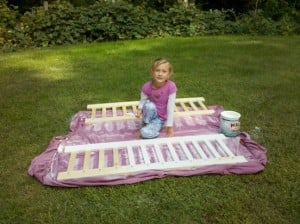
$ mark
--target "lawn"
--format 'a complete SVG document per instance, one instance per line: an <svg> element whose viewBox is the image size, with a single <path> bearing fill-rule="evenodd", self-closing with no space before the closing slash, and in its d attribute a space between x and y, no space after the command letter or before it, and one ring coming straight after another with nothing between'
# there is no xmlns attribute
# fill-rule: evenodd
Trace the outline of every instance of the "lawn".
<svg viewBox="0 0 300 224"><path fill-rule="evenodd" d="M300 60L299 36L285 37L218 36L214 37L153 39L130 41L123 41L29 50L12 53L0 53L0 178L0 223L172 223L281 223L300 223L300 160L299 139ZM167 57L173 64L175 73L173 78L178 88L177 98L203 96L206 100L206 105L221 105L226 109L234 110L241 113L241 129L250 134L255 141L268 149L268 164L263 172L250 175L208 175L188 177L169 177L135 184L103 187L60 188L44 186L26 173L32 159L43 152L53 137L68 134L71 116L79 111L86 110L86 104L138 100L141 86L149 77L150 62L157 57Z"/></svg>

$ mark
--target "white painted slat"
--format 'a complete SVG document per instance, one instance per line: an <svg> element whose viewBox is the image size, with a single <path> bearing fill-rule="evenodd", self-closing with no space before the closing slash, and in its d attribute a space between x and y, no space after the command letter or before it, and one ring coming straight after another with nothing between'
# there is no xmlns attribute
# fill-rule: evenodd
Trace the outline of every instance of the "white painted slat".
<svg viewBox="0 0 300 224"><path fill-rule="evenodd" d="M127 150L128 156L130 165L133 166L135 165L135 161L133 151L133 147L128 147L126 148Z"/></svg>
<svg viewBox="0 0 300 224"><path fill-rule="evenodd" d="M136 150L138 157L140 161L140 164L144 164L144 159L142 155L140 147L137 147L137 150Z"/></svg>
<svg viewBox="0 0 300 224"><path fill-rule="evenodd" d="M158 162L161 164L166 162L165 161L160 149L159 145L155 144L153 146L156 154L158 158Z"/></svg>
<svg viewBox="0 0 300 224"><path fill-rule="evenodd" d="M211 143L210 141L205 141L205 143L208 147L210 151L214 156L214 157L219 158L221 157L214 147Z"/></svg>
<svg viewBox="0 0 300 224"><path fill-rule="evenodd" d="M203 150L200 146L198 142L196 140L192 141L192 142L196 150L200 155L202 159L207 159L208 158L206 154L205 154Z"/></svg>
<svg viewBox="0 0 300 224"><path fill-rule="evenodd" d="M193 160L193 156L191 154L184 141L182 141L179 143L181 147L184 152L184 153L188 159L189 160Z"/></svg>
<svg viewBox="0 0 300 224"><path fill-rule="evenodd" d="M176 150L173 145L169 142L167 144L168 148L174 162L175 160L175 162L179 161L179 158L176 152Z"/></svg>
<svg viewBox="0 0 300 224"><path fill-rule="evenodd" d="M231 151L226 145L224 142L218 139L217 140L217 141L222 148L226 153L228 156L235 156Z"/></svg>
<svg viewBox="0 0 300 224"><path fill-rule="evenodd" d="M141 150L144 162L146 165L150 164L150 160L149 156L147 152L147 150L145 146L146 145L141 145Z"/></svg>
<svg viewBox="0 0 300 224"><path fill-rule="evenodd" d="M70 146L63 146L63 151L66 152L71 152L90 151L95 150L101 148L120 148L125 146L132 145L138 146L143 145L164 144L170 142L170 143L175 142L186 141L186 139L189 139L189 141L194 141L194 140L198 141L213 140L218 139L222 140L223 139L228 139L222 134L213 134L209 135L199 135L187 136L183 136L168 138L143 139L127 141L111 142L101 143L89 144Z"/></svg>

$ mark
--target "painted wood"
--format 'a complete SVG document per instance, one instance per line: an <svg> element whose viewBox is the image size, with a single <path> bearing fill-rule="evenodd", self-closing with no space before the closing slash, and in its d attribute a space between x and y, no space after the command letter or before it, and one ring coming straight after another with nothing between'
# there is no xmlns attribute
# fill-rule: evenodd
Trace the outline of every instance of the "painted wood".
<svg viewBox="0 0 300 224"><path fill-rule="evenodd" d="M248 161L242 156L234 155L226 145L225 142L227 138L221 134L216 134L212 135L183 136L179 137L150 139L146 140L139 140L115 142L83 145L66 147L64 153L69 153L70 157L67 170L58 174L58 180L87 177L113 175L132 175L139 172L147 172L147 170L160 170L164 171L173 170L185 170L194 169L198 167L209 165L242 163ZM105 154L105 150L113 150L113 167L106 167ZM78 152L79 153L84 153L84 160L83 169L79 170L74 167ZM125 148L128 156L129 164L125 165L121 165L121 157L120 150ZM91 168L91 152L98 153L98 168ZM187 158L180 160L180 159L176 152L175 144L180 145ZM139 147L142 161L139 165L136 162L133 147ZM167 147L172 159L165 161L160 145ZM199 158L194 158L188 148L187 145L192 143L195 149L200 156ZM151 147L154 151L156 158L155 162L151 163L149 155L147 151L147 147ZM208 148L212 156L207 157L199 143L200 142L204 142ZM221 147L226 153L222 157L214 147ZM210 141L218 141L218 146L211 144Z"/></svg>
<svg viewBox="0 0 300 224"><path fill-rule="evenodd" d="M219 154L213 146L210 141L205 141L205 143L208 147L209 151L212 153L214 157L218 158L221 156Z"/></svg>
<svg viewBox="0 0 300 224"><path fill-rule="evenodd" d="M193 145L195 148L198 154L199 154L202 159L208 159L208 158L201 147L200 146L198 142L194 140L193 142L192 140Z"/></svg>
<svg viewBox="0 0 300 224"><path fill-rule="evenodd" d="M159 145L158 144L154 144L153 146L155 151L155 153L158 159L158 163L161 164L165 163L164 157L163 156Z"/></svg>
<svg viewBox="0 0 300 224"><path fill-rule="evenodd" d="M127 147L127 150L129 162L131 166L134 166L136 164L135 161L133 152L133 148L131 147Z"/></svg>
<svg viewBox="0 0 300 224"><path fill-rule="evenodd" d="M218 144L219 144L228 156L234 156L234 155L231 151L224 143L224 142L217 139Z"/></svg>
<svg viewBox="0 0 300 224"><path fill-rule="evenodd" d="M176 152L176 150L173 145L169 142L168 141L167 145L170 153L172 157L172 160L175 162L179 161L179 158Z"/></svg>
<svg viewBox="0 0 300 224"><path fill-rule="evenodd" d="M80 152L96 150L100 148L102 149L111 148L120 148L126 146L132 146L130 147L136 146L140 146L141 144L148 145L157 145L164 144L168 142L186 142L197 141L214 140L218 139L220 140L224 140L229 139L222 134L209 134L207 135L203 135L181 136L176 136L171 138L165 137L166 138L144 139L140 139L123 141L107 142L102 143L86 144L81 145L63 146L63 152L67 153L74 152Z"/></svg>
<svg viewBox="0 0 300 224"><path fill-rule="evenodd" d="M147 152L147 150L145 146L146 145L141 145L141 151L143 158L144 162L146 165L150 164L150 160L149 156Z"/></svg>
<svg viewBox="0 0 300 224"><path fill-rule="evenodd" d="M187 144L185 144L182 142L179 143L179 144L183 150L185 154L189 161L190 159L190 161L193 160L193 157L190 152L186 145Z"/></svg>

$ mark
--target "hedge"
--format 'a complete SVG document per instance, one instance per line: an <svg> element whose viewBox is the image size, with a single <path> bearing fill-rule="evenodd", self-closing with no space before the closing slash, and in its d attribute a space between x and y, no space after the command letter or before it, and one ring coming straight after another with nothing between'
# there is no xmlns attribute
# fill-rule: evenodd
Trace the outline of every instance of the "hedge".
<svg viewBox="0 0 300 224"><path fill-rule="evenodd" d="M136 6L120 1L113 3L105 1L100 1L88 7L75 7L65 2L61 3L50 4L48 11L41 7L36 7L22 15L19 14L15 8L10 8L4 3L0 3L0 48L4 51L9 51L21 48L36 47L42 47L77 43L106 41L126 39L137 39L151 37L176 36L193 36L227 34L284 35L299 34L299 28L294 18L287 16L280 21L276 22L264 17L262 12L258 12L254 14L245 14L237 17L232 10L220 10L200 11L198 8L178 6L169 9L165 12L160 12L152 9Z"/></svg>

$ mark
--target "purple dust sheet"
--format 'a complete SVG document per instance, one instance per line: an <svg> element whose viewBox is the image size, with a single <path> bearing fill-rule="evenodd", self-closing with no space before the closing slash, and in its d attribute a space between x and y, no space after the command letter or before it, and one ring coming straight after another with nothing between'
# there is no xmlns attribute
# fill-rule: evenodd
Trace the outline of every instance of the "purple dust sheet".
<svg viewBox="0 0 300 224"><path fill-rule="evenodd" d="M202 165L197 167L182 169L153 169L130 173L123 174L103 175L94 175L90 177L86 177L58 180L58 174L67 170L70 155L58 151L59 146L74 146L88 144L110 143L123 141L127 142L132 140L137 141L144 141L143 139L137 140L136 133L141 126L141 121L137 120L117 121L106 121L101 123L91 124L84 124L85 118L89 118L92 112L82 111L73 116L70 126L70 134L63 136L58 136L53 138L45 151L33 159L28 170L29 175L34 176L44 185L67 187L130 184L152 179L170 176L187 176L209 174L251 174L263 171L267 161L266 149L251 139L247 133L243 132L238 137L227 138L224 140L226 145L235 156L244 156L245 162L225 164L220 163L211 165ZM219 134L219 126L220 114L224 109L220 106L212 106L208 109L214 109L215 113L211 115L197 115L174 118L174 129L175 137L186 136L188 142L188 136L201 135L210 135ZM92 166L98 163L98 154L92 151L90 161ZM79 156L76 158L75 169L80 169L84 159ZM126 163L126 159L122 158L122 154L125 154L124 149L118 149L121 156L120 163ZM165 130L162 130L159 138L165 138ZM107 155L106 164L111 163L110 159L112 156ZM162 155L168 162L168 153ZM155 160L150 154L150 162ZM161 149L162 153L165 150ZM109 149L106 153L109 154ZM202 143L199 143L200 147Z"/></svg>

